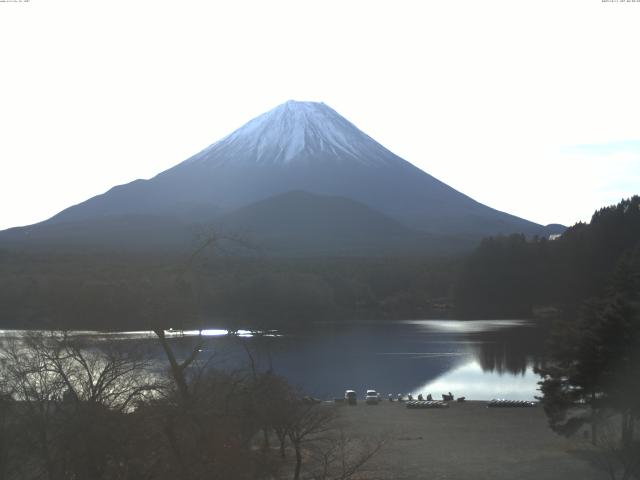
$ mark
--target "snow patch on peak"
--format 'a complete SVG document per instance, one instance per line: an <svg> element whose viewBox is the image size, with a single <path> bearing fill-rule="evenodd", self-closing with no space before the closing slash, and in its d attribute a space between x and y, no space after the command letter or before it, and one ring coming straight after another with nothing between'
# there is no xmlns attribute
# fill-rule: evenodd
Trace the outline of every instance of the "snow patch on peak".
<svg viewBox="0 0 640 480"><path fill-rule="evenodd" d="M386 164L398 158L372 139L327 105L321 102L315 102L288 100L288 101L255 118L226 137L210 146L187 161L220 164L236 161L240 158L257 163L287 164L310 156L355 161L362 164Z"/></svg>

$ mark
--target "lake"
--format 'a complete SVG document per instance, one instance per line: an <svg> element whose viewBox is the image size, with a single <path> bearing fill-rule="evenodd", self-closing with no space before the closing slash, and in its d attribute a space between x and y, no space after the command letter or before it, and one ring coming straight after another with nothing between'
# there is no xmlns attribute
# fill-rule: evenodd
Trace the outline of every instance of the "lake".
<svg viewBox="0 0 640 480"><path fill-rule="evenodd" d="M538 377L532 369L541 358L546 329L538 323L520 320L457 321L453 320L413 320L415 321L324 323L293 332L272 332L258 336L242 330L231 336L221 329L205 330L202 357L214 356L211 364L224 369L236 369L248 366L250 354L256 367L262 370L270 369L284 376L305 392L316 397L327 399L343 396L345 389L354 389L361 397L367 389L375 389L384 394L431 394L437 399L448 392L474 400L488 400L494 398L533 400L537 392ZM107 338L132 344L132 349L144 344L161 365L165 360L151 332L120 332L104 334L93 332L73 332L98 341ZM197 331L175 333L171 341L179 355L187 355L197 339ZM21 332L13 330L0 331L0 338L19 337Z"/></svg>
<svg viewBox="0 0 640 480"><path fill-rule="evenodd" d="M378 323L325 324L306 331L280 337L256 340L261 366L268 368L269 362L275 371L287 377L305 391L322 398L331 398L342 395L345 389L355 389L360 395L370 387L384 393L423 394L431 393L436 398L447 392L473 399L507 398L511 399L532 400L536 394L538 376L533 373L533 366L541 357L544 332L533 323L522 321L449 321L422 320Z"/></svg>

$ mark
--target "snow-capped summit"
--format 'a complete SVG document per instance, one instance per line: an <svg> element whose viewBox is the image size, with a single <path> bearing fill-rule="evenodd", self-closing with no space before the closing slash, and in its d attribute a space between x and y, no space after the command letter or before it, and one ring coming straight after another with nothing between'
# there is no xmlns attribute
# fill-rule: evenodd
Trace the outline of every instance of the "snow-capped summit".
<svg viewBox="0 0 640 480"><path fill-rule="evenodd" d="M255 118L229 135L190 158L187 162L205 162L211 164L221 164L229 162L266 163L279 164L304 160L310 157L357 162L370 165L386 165L394 155L361 131L354 125L324 103L290 100Z"/></svg>

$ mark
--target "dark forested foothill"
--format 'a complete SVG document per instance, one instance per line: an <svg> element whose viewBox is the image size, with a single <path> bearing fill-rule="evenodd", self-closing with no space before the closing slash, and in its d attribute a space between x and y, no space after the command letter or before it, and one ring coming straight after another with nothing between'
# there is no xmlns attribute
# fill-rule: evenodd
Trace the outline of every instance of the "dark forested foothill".
<svg viewBox="0 0 640 480"><path fill-rule="evenodd" d="M539 237L528 239L522 235L500 236L485 239L463 264L455 289L455 302L458 315L469 318L494 317L530 317L535 314L561 311L567 317L575 316L580 310L583 300L601 295L621 258L640 246L640 197L635 196L616 205L604 208L595 212L589 224L579 223L570 228L561 236L553 240Z"/></svg>

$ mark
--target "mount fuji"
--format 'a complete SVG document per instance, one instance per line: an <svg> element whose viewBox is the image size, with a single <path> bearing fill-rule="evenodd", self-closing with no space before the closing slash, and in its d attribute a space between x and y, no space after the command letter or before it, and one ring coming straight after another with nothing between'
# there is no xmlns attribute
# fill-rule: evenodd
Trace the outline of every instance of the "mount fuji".
<svg viewBox="0 0 640 480"><path fill-rule="evenodd" d="M289 101L250 121L229 135L186 160L148 180L138 180L119 186L67 209L40 224L0 231L0 242L4 244L145 249L183 247L192 236L194 226L206 224L221 230L241 230L275 251L286 252L291 249L301 252L325 253L368 252L427 248L438 250L438 245L467 245L486 235L517 233L545 235L563 230L560 226L545 227L484 205L457 191L389 151L324 103Z"/></svg>

